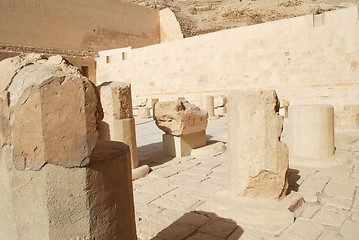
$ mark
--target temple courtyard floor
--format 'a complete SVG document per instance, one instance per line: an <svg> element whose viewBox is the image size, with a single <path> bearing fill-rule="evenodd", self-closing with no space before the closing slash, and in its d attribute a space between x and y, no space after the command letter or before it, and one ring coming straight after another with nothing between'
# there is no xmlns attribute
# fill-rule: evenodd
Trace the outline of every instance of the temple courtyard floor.
<svg viewBox="0 0 359 240"><path fill-rule="evenodd" d="M359 127L336 127L335 132L336 153L334 157L317 161L296 160L290 159L288 175L289 183L289 190L287 196L280 200L267 200L242 198L229 193L229 158L228 149L220 154L199 152L196 156L190 156L179 158L164 156L162 152L162 131L158 129L152 119L142 119L136 118L136 129L139 160L139 165L150 165L151 171L147 176L133 181L137 233L139 240L176 240L187 239L191 240L280 239L330 240L335 239L359 239ZM210 120L207 129L207 143L217 147L227 143L227 120L225 116L217 119ZM285 122L282 138L286 142L287 136Z"/></svg>

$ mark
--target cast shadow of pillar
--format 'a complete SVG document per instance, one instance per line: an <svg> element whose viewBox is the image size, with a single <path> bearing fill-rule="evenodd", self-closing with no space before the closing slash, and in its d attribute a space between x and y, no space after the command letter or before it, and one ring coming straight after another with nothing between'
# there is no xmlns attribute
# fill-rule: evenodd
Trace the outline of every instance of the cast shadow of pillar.
<svg viewBox="0 0 359 240"><path fill-rule="evenodd" d="M288 168L288 181L289 187L288 185L288 190L287 194L288 194L292 191L297 192L299 187L298 180L301 178L299 174L299 170L295 169Z"/></svg>
<svg viewBox="0 0 359 240"><path fill-rule="evenodd" d="M110 129L109 124L103 121L100 121L98 127L99 136L98 139L101 140L111 140Z"/></svg>
<svg viewBox="0 0 359 240"><path fill-rule="evenodd" d="M202 211L192 211L185 214L174 222L169 226L157 234L152 240L156 240L160 239L167 240L198 240L202 239L215 240L227 239L236 240L240 238L244 231L241 227L236 224L233 220L219 217L215 213Z"/></svg>

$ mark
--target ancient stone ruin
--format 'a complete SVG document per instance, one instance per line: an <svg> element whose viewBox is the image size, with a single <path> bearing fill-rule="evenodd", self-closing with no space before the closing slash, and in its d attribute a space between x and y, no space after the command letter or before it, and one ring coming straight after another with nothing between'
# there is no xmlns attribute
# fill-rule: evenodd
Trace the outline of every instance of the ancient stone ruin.
<svg viewBox="0 0 359 240"><path fill-rule="evenodd" d="M163 150L165 154L176 157L180 157L189 155L192 149L206 145L206 134L207 120L208 116L207 112L192 104L185 100L174 100L176 101L163 102L159 102L154 105L154 119L158 127L166 133L163 136Z"/></svg>
<svg viewBox="0 0 359 240"><path fill-rule="evenodd" d="M277 199L285 195L288 187L287 177L288 165L288 151L287 147L280 139L283 126L283 117L279 116L278 112L279 108L279 102L275 91L260 91L248 91L234 92L229 95L229 135L230 187L233 193L248 197L257 197Z"/></svg>
<svg viewBox="0 0 359 240"><path fill-rule="evenodd" d="M0 240L119 239L129 240L268 239L357 239L359 234L359 20L358 1L334 3L339 10L323 12L323 8L313 9L314 14L209 33L184 39L175 14L168 9L158 10L121 0L111 1L94 0L57 2L51 1L34 5L33 1L1 0L0 8L0 61L0 89ZM289 9L303 10L305 3L315 7L312 0L236 1L242 10L217 8L227 1L196 3L189 15L206 16L208 12L224 11L220 18L232 23L233 18L264 19L251 8L261 3L270 4L284 13ZM208 22L192 23L206 29ZM146 1L134 1L143 5L153 4ZM285 18L292 15L281 15L273 18ZM193 26L183 25L186 32ZM157 8L165 5L156 3L152 5ZM272 9L265 11L272 17ZM169 7L177 8L172 2Z"/></svg>
<svg viewBox="0 0 359 240"><path fill-rule="evenodd" d="M120 142L98 141L98 122L103 117L96 87L86 78L79 73L78 69L70 65L59 56L44 59L41 55L33 54L10 58L0 63L1 93L1 142L2 146L0 164L0 192L0 239L131 239L135 240L136 236L130 165L130 152L128 146Z"/></svg>
<svg viewBox="0 0 359 240"><path fill-rule="evenodd" d="M316 159L326 159L334 154L334 108L330 105L298 105L289 107L289 130L290 136L289 140L290 152L291 157L295 158Z"/></svg>
<svg viewBox="0 0 359 240"><path fill-rule="evenodd" d="M104 114L103 122L101 121L99 129L100 139L107 140L118 141L127 144L130 148L132 168L136 168L138 165L135 125L135 120L133 116L131 90L131 86L129 83L113 82L106 82L98 86L99 92Z"/></svg>

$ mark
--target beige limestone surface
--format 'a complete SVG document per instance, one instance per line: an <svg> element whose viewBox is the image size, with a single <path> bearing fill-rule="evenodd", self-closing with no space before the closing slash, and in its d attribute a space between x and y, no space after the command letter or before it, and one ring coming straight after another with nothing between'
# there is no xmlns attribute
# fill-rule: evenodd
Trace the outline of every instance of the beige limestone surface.
<svg viewBox="0 0 359 240"><path fill-rule="evenodd" d="M2 13L0 17L0 44L9 45L16 45L69 50L86 51L97 51L130 46L139 47L160 43L160 26L159 11L141 6L122 0L111 0L107 1L95 0L91 0L84 2L73 0L67 1L65 5L62 2L50 1L45 4L33 0L25 2L20 0L11 1L9 0L2 0L0 7Z"/></svg>
<svg viewBox="0 0 359 240"><path fill-rule="evenodd" d="M201 100L202 100L201 103L202 108L207 111L209 117L213 117L215 115L214 112L214 97L210 95L206 95L204 96L203 96Z"/></svg>
<svg viewBox="0 0 359 240"><path fill-rule="evenodd" d="M207 142L206 139L206 132L204 129L203 131L191 133L190 134L177 136L168 134L163 134L163 150L164 154L169 156L176 157L182 157L190 155L194 149L205 146Z"/></svg>
<svg viewBox="0 0 359 240"><path fill-rule="evenodd" d="M286 144L280 141L281 134L283 126L283 117L278 115L279 103L275 90L259 91L243 91L233 92L229 94L229 127L228 131L229 135L230 184L230 189L233 194L237 194L241 196L277 199L286 194L288 186L287 178L288 164L288 150Z"/></svg>
<svg viewBox="0 0 359 240"><path fill-rule="evenodd" d="M289 151L291 157L296 158L316 159L327 158L334 154L334 108L330 105L296 105L289 107Z"/></svg>
<svg viewBox="0 0 359 240"><path fill-rule="evenodd" d="M98 137L97 124L102 116L102 111L96 87L86 78L81 75L76 67L68 65L59 55L44 60L40 55L30 54L7 59L0 63L1 86L0 90L2 117L1 115L3 144L11 144L13 151L13 161L17 169L40 169L45 163L52 163L68 167L84 166L89 164L89 158L95 146Z"/></svg>
<svg viewBox="0 0 359 240"><path fill-rule="evenodd" d="M20 171L14 168L11 158L11 152L9 148L3 148L0 163L0 175L2 180L0 184L1 195L0 200L0 239L21 239L28 240L49 239L53 240L72 239L111 239L136 240L136 235L130 167L129 150L127 146L121 143L100 141L92 155L90 165L82 168L69 168L52 164L46 164L40 171Z"/></svg>
<svg viewBox="0 0 359 240"><path fill-rule="evenodd" d="M356 239L359 233L358 227L359 195L357 194L359 185L359 150L358 146L359 129L346 127L336 128L336 147L340 147L352 160L352 164L326 168L311 166L289 166L288 177L290 195L276 203L261 202L229 199L223 190L228 188L229 174L229 164L228 151L213 157L198 157L190 156L179 158L165 157L162 152L161 143L162 131L157 128L153 120L137 119L136 124L136 130L138 134L139 158L139 163L148 165L152 168L149 176L133 181L138 237L142 240L157 239L161 240L184 239L211 239L220 240L256 239L269 240L278 239L282 240L295 239L317 240L340 239ZM228 132L227 117L209 120L207 131L207 137L209 141L215 141L228 142L227 130ZM291 193L296 193L304 197L305 203L299 204L297 210L292 203L300 203L299 198ZM284 130L289 126L285 120ZM292 209L292 213L286 209Z"/></svg>
<svg viewBox="0 0 359 240"><path fill-rule="evenodd" d="M144 118L150 118L152 117L151 112L151 108L146 106L142 107L139 107L137 110L137 117Z"/></svg>
<svg viewBox="0 0 359 240"><path fill-rule="evenodd" d="M160 25L160 43L179 39L183 39L183 35L179 24L173 12L168 8L159 11Z"/></svg>
<svg viewBox="0 0 359 240"><path fill-rule="evenodd" d="M132 103L131 90L131 84L122 82L106 82L98 86L99 92L100 94L101 104L103 108L104 115L104 119L113 119L117 120L131 118L133 117Z"/></svg>
<svg viewBox="0 0 359 240"><path fill-rule="evenodd" d="M129 147L123 143L98 140L97 124L102 117L102 112L97 89L87 78L82 76L77 68L71 66L60 56L54 56L47 59L40 55L30 54L16 57L0 62L1 89L1 111L0 120L2 140L1 144L0 165L0 239L54 239L114 239L133 240L137 239L135 225Z"/></svg>
<svg viewBox="0 0 359 240"><path fill-rule="evenodd" d="M343 105L358 104L359 90L358 79L359 73L358 56L359 52L358 11L357 7L353 7L324 13L317 16L309 15L249 26L231 29L142 48L134 49L128 52L128 59L123 61L120 55L113 55L111 63L107 64L106 59L101 57L97 59L97 76L99 82L115 79L132 82L134 98L141 97L183 96L191 102L199 101L202 95L223 95L234 89L240 90L251 89L276 89L279 98L289 100L291 105L310 104L332 104L336 109L342 109Z"/></svg>
<svg viewBox="0 0 359 240"><path fill-rule="evenodd" d="M200 132L206 129L207 123L208 113L204 110L192 104L185 100L176 100L172 101L164 102L159 102L154 105L154 119L158 127L166 133L172 135L177 136Z"/></svg>
<svg viewBox="0 0 359 240"><path fill-rule="evenodd" d="M99 139L117 141L127 144L130 148L132 169L138 166L137 150L135 126L135 122L133 115L131 92L131 86L129 83L113 82L102 83L98 88L100 93L100 97L104 115L103 121L100 122L99 127Z"/></svg>

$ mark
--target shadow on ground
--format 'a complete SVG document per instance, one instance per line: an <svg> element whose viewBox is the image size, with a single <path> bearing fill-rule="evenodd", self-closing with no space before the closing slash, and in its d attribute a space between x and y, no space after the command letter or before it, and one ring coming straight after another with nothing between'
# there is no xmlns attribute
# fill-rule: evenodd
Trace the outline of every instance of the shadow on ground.
<svg viewBox="0 0 359 240"><path fill-rule="evenodd" d="M214 213L201 211L192 211L185 214L169 226L157 234L152 240L226 240L224 239L236 240L240 238L243 233L243 229L236 224L233 220L229 219L222 218L218 216Z"/></svg>
<svg viewBox="0 0 359 240"><path fill-rule="evenodd" d="M150 167L152 167L163 164L173 159L173 157L163 155L162 144L162 142L155 142L157 143L153 143L139 147L138 148L138 155L139 165L147 165Z"/></svg>
<svg viewBox="0 0 359 240"><path fill-rule="evenodd" d="M298 180L300 179L299 170L295 169L288 168L288 185L289 183L288 191L287 195L288 194L292 191L297 192L299 187Z"/></svg>

